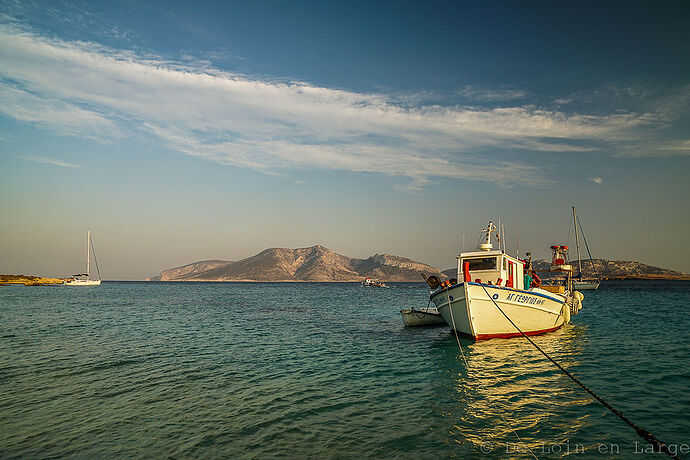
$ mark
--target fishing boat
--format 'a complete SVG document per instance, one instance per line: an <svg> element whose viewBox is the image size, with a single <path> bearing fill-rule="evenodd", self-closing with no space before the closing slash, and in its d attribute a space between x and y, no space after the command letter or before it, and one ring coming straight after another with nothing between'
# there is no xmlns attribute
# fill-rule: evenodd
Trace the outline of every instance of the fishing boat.
<svg viewBox="0 0 690 460"><path fill-rule="evenodd" d="M505 238L501 238L496 226L490 221L487 228L483 229L476 251L464 252L458 256L457 279L434 286L436 280L428 285L436 290L431 292L430 299L448 325L457 332L475 340L516 337L522 335L534 335L556 330L570 322L571 315L579 312L583 295L572 290L572 267L567 264L560 251L554 251L551 270L567 273L568 285L560 292L550 292L539 287L538 277L534 277L531 270L524 271L525 265L523 261L506 253L504 245ZM492 240L494 233L500 249L494 250Z"/></svg>
<svg viewBox="0 0 690 460"><path fill-rule="evenodd" d="M384 282L369 278L366 278L366 279L362 281L362 286L367 287L388 287Z"/></svg>
<svg viewBox="0 0 690 460"><path fill-rule="evenodd" d="M76 274L64 281L63 285L68 286L92 286L101 284L100 272L93 247L93 243L90 235L90 231L87 231L86 250L86 272L81 274ZM92 248L98 275L98 279L95 280L90 278L90 253Z"/></svg>
<svg viewBox="0 0 690 460"><path fill-rule="evenodd" d="M595 290L599 287L600 283L592 257L581 224L576 215L575 207L573 205L572 210L573 220L575 232L575 236L578 260L578 272L573 281L573 285L575 289L584 290ZM583 278L582 265L579 241L578 226L587 250L594 275L594 278Z"/></svg>
<svg viewBox="0 0 690 460"><path fill-rule="evenodd" d="M416 326L446 325L446 323L436 307L428 306L417 310L413 307L409 309L403 309L400 311L404 324L409 327Z"/></svg>

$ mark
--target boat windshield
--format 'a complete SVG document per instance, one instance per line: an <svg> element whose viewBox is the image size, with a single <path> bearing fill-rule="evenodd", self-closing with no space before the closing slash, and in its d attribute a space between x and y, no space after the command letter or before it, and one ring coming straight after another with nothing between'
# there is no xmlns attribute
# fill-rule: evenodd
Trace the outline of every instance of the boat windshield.
<svg viewBox="0 0 690 460"><path fill-rule="evenodd" d="M490 270L495 270L497 266L497 257L486 257L484 258L480 258L464 259L464 262L469 262L469 270L473 271Z"/></svg>

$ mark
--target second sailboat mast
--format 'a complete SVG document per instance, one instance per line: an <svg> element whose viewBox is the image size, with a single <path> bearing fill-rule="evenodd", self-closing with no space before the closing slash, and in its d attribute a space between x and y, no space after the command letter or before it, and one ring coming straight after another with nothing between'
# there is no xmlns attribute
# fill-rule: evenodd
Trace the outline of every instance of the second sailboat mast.
<svg viewBox="0 0 690 460"><path fill-rule="evenodd" d="M578 274L580 281L582 278L581 257L579 243L578 230L577 219L574 205L572 208L574 228L575 230L575 235L577 252L578 260L578 267L579 271Z"/></svg>

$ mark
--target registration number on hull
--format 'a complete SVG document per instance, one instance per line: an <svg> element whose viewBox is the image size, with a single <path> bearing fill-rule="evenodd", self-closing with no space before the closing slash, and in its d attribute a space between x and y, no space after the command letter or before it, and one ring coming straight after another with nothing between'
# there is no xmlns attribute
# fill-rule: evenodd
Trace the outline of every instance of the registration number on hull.
<svg viewBox="0 0 690 460"><path fill-rule="evenodd" d="M516 293L511 293L507 295L506 301L511 301L520 303L528 305L541 305L545 303L545 299L541 299L536 297L529 296Z"/></svg>

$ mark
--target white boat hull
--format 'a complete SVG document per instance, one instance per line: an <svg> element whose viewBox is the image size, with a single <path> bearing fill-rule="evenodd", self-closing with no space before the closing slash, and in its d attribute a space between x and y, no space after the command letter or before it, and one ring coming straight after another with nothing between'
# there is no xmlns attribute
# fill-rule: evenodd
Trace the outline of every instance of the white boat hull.
<svg viewBox="0 0 690 460"><path fill-rule="evenodd" d="M401 313L404 324L409 327L414 326L446 325L446 322L435 307L426 307L419 310L411 309L405 309L401 310Z"/></svg>
<svg viewBox="0 0 690 460"><path fill-rule="evenodd" d="M522 290L469 282L465 282L432 294L431 299L448 325L460 333L478 340L493 338L503 338L516 337L521 335L514 325L507 319L506 314L527 336L553 331L570 322L570 309L567 304L565 295L553 294L540 289Z"/></svg>
<svg viewBox="0 0 690 460"><path fill-rule="evenodd" d="M574 280L573 283L573 289L576 290L597 290L600 284L600 281L580 281Z"/></svg>
<svg viewBox="0 0 690 460"><path fill-rule="evenodd" d="M99 285L101 284L101 280L73 280L69 281L65 281L62 285L69 286L90 286Z"/></svg>

